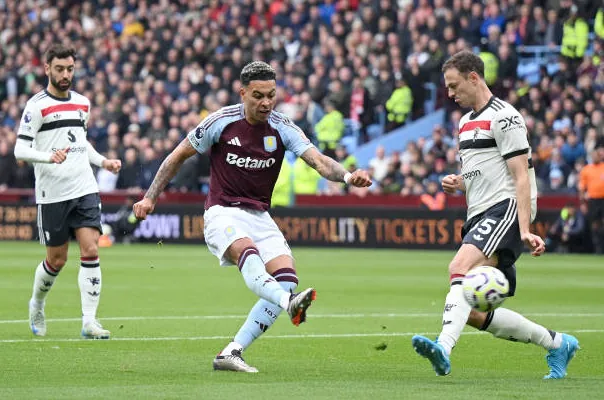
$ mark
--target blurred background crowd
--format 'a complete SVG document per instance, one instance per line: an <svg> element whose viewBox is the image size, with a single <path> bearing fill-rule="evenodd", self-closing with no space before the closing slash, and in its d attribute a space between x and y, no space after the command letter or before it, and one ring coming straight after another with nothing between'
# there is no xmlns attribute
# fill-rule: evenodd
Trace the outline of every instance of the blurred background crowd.
<svg viewBox="0 0 604 400"><path fill-rule="evenodd" d="M239 71L248 61L260 59L271 63L277 72L278 96L277 110L288 114L320 149L343 163L347 168L368 167L376 182L371 192L429 195L428 199L438 208L441 176L458 171L455 140L462 112L446 96L440 70L445 58L465 48L479 53L485 62L485 77L496 95L518 108L526 119L533 150L533 157L541 193L576 193L579 170L591 161L595 147L604 146L604 21L604 12L597 1L541 0L304 0L178 0L0 1L0 189L34 187L32 166L14 160L12 153L21 114L27 99L46 86L42 54L52 42L71 43L78 51L73 89L93 102L87 136L96 148L109 157L123 159L123 168L118 177L101 170L96 174L102 191L147 189L166 154L171 151L200 120L225 105L239 102ZM400 130L434 110L445 108L445 119L398 150L378 146L373 159L361 160L353 156L357 147L394 130ZM296 193L343 193L343 185L322 183L302 162L284 166L284 173ZM169 187L177 191L206 191L210 166L206 155L198 155L187 162Z"/></svg>

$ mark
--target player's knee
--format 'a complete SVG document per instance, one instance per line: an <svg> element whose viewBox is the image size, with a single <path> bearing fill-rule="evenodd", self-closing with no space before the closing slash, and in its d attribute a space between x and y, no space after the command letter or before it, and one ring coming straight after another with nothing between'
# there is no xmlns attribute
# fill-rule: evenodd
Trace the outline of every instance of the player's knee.
<svg viewBox="0 0 604 400"><path fill-rule="evenodd" d="M457 275L465 275L470 268L458 259L456 258L455 258L450 262L449 267L449 274L450 276Z"/></svg>
<svg viewBox="0 0 604 400"><path fill-rule="evenodd" d="M48 255L47 258L47 262L50 264L51 268L57 271L61 270L65 265L67 260L67 254L54 254L52 255Z"/></svg>
<svg viewBox="0 0 604 400"><path fill-rule="evenodd" d="M240 264L240 258L244 250L251 248L257 248L253 241L249 238L245 237L245 238L238 239L231 244L227 249L225 254L226 258L230 260L234 264Z"/></svg>
<svg viewBox="0 0 604 400"><path fill-rule="evenodd" d="M80 248L80 252L82 257L98 257L98 245L95 243L91 243L89 244L81 245Z"/></svg>

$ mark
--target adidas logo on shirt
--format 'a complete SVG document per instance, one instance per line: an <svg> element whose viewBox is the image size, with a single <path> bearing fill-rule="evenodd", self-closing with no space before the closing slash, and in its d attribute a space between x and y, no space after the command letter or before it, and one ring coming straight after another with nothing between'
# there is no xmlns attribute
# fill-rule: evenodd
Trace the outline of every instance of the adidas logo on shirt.
<svg viewBox="0 0 604 400"><path fill-rule="evenodd" d="M234 138L230 140L227 142L228 144L241 147L242 146L238 137L234 137Z"/></svg>

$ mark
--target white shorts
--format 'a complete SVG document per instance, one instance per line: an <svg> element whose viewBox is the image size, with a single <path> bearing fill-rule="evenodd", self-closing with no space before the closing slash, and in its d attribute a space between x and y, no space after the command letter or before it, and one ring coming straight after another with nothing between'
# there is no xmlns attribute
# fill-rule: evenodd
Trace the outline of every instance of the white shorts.
<svg viewBox="0 0 604 400"><path fill-rule="evenodd" d="M255 243L262 259L266 263L281 255L293 256L291 251L282 233L268 212L232 207L225 207L216 205L209 208L204 214L204 234L206 243L211 253L218 257L221 266L235 265L224 256L227 249L236 240L247 237Z"/></svg>

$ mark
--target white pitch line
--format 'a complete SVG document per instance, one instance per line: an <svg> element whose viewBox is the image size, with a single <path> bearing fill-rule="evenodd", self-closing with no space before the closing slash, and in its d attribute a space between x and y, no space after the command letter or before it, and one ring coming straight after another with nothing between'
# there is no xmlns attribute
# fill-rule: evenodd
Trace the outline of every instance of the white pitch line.
<svg viewBox="0 0 604 400"><path fill-rule="evenodd" d="M147 320L216 320L243 319L247 318L247 315L207 315L205 316L136 316L114 317L101 317L101 321L124 321ZM339 318L343 319L352 318L430 318L442 317L442 313L371 313L365 314L359 313L357 314L313 314L311 318ZM525 313L524 316L531 317L562 317L573 318L596 317L594 318L604 317L604 313ZM53 318L45 320L48 322L76 322L81 321L81 318ZM0 324L11 324L28 323L30 320L0 320Z"/></svg>
<svg viewBox="0 0 604 400"><path fill-rule="evenodd" d="M49 343L72 342L104 342L127 341L137 341L141 342L150 341L191 341L214 340L225 340L232 339L232 336L204 336L182 337L119 337L105 341L103 340L94 340L79 338L47 339L10 339L0 340L0 344L5 343ZM314 334L292 335L276 335L272 336L268 335L264 336L264 339L303 339L326 338L352 338L375 337L404 337L418 334L426 336L434 336L438 334L437 332L393 332L389 333L385 332L381 333L359 333L337 334ZM563 332L574 333L602 333L604 330L598 330L584 329L582 330L566 330ZM463 332L462 335L485 335L489 333L480 331Z"/></svg>

